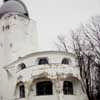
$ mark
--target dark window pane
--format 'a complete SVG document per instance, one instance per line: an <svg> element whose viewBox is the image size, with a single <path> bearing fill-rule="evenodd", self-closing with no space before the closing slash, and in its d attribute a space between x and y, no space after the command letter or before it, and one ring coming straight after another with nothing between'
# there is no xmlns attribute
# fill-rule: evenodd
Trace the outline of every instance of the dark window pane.
<svg viewBox="0 0 100 100"><path fill-rule="evenodd" d="M48 64L48 62L47 58L43 58L39 59L38 65L39 64L40 65L44 64Z"/></svg>
<svg viewBox="0 0 100 100"><path fill-rule="evenodd" d="M65 58L62 60L62 64L69 64L69 59Z"/></svg>
<svg viewBox="0 0 100 100"><path fill-rule="evenodd" d="M19 64L19 66L21 70L26 68L26 65L24 63L20 63L22 64Z"/></svg>
<svg viewBox="0 0 100 100"><path fill-rule="evenodd" d="M29 16L28 13L24 13L24 15L28 17Z"/></svg>
<svg viewBox="0 0 100 100"><path fill-rule="evenodd" d="M4 2L8 1L10 0L4 0Z"/></svg>
<svg viewBox="0 0 100 100"><path fill-rule="evenodd" d="M52 82L50 81L43 81L45 82L40 82L36 84L36 94L39 95L52 95Z"/></svg>
<svg viewBox="0 0 100 100"><path fill-rule="evenodd" d="M25 89L24 85L20 85L22 86L19 86L20 94L20 98L24 98L25 96Z"/></svg>
<svg viewBox="0 0 100 100"><path fill-rule="evenodd" d="M72 82L68 81L64 81L63 88L64 95L65 94L73 94L73 86Z"/></svg>

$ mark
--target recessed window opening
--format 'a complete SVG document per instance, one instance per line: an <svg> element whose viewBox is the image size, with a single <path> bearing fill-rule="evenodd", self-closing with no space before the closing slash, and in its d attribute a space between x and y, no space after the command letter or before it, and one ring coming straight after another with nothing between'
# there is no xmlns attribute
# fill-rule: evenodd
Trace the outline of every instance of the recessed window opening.
<svg viewBox="0 0 100 100"><path fill-rule="evenodd" d="M28 13L24 13L25 16L28 16Z"/></svg>
<svg viewBox="0 0 100 100"><path fill-rule="evenodd" d="M46 64L48 64L48 59L46 58L40 58L38 62L39 65Z"/></svg>
<svg viewBox="0 0 100 100"><path fill-rule="evenodd" d="M19 85L19 94L20 98L25 98L25 88L24 84L20 84L22 85Z"/></svg>
<svg viewBox="0 0 100 100"><path fill-rule="evenodd" d="M26 65L24 63L20 63L22 64L19 64L19 66L21 70L26 68Z"/></svg>
<svg viewBox="0 0 100 100"><path fill-rule="evenodd" d="M8 1L10 0L4 0L4 2Z"/></svg>
<svg viewBox="0 0 100 100"><path fill-rule="evenodd" d="M67 58L65 58L62 60L62 64L69 64L69 59Z"/></svg>
<svg viewBox="0 0 100 100"><path fill-rule="evenodd" d="M52 95L53 94L52 83L51 81L45 81L41 82L38 82L36 85L36 92L37 96L40 95Z"/></svg>
<svg viewBox="0 0 100 100"><path fill-rule="evenodd" d="M69 95L67 94L73 95L73 86L72 82L68 81L64 81L63 88L63 93L67 95Z"/></svg>

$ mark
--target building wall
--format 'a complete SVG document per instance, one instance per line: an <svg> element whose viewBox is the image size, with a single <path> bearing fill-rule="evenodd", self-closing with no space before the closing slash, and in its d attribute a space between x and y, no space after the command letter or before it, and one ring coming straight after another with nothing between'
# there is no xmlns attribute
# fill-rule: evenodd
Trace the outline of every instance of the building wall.
<svg viewBox="0 0 100 100"><path fill-rule="evenodd" d="M51 100L49 99L58 100L87 100L86 94L83 92L81 82L80 72L78 67L77 66L77 62L74 55L70 53L61 52L53 51L36 52L37 50L38 42L37 35L36 22L28 18L28 16L24 17L24 13L28 13L26 8L22 10L23 6L22 4L20 11L19 10L17 11L18 6L19 8L19 4L16 5L13 0L12 3L10 1L6 4L4 4L4 11L1 9L0 22L0 100ZM44 81L48 81L46 80L52 81L53 87L53 94L49 96L49 95L40 96L36 95L36 86L37 82ZM73 83L73 95L64 95L63 90L63 82L65 81L69 81ZM21 98L19 95L20 90L19 87L19 83L21 82L24 84L25 88L25 98ZM46 57L48 61L48 64L44 64L40 65L38 63L39 59L43 57L43 58ZM63 59L63 58L67 58L69 60L69 64L63 64L61 63ZM22 64L20 63L25 63L26 68L22 69L20 68L19 64ZM9 3L14 4L15 4L14 9L9 7L11 7ZM9 9L8 13L6 13L7 7ZM5 15L1 16L3 14ZM4 13L1 12L6 12Z"/></svg>
<svg viewBox="0 0 100 100"><path fill-rule="evenodd" d="M30 19L26 18L22 16L14 15L7 14L3 16L0 20L0 56L1 54L0 59L0 65L3 66L1 65L6 65L14 61L19 57L23 56L29 53L34 52L37 50L38 42L37 35L36 22Z"/></svg>
<svg viewBox="0 0 100 100"><path fill-rule="evenodd" d="M81 80L80 76L79 69L77 66L77 62L74 61L76 61L74 57L75 56L69 55L71 54L66 54L59 52L60 53L56 52L47 51L49 52L44 52L34 53L27 55L15 61L9 65L4 67L2 77L0 84L2 85L0 85L1 91L0 89L1 95L4 98L12 98L12 100L14 100L14 98L17 98L19 100L33 100L31 99L38 100L42 100L53 98L51 99L56 98L53 100L58 100L58 98L62 98L64 99L63 100L67 99L74 100L87 100L86 97L85 93L82 91ZM49 96L36 96L36 84L37 82L45 79L45 78L51 80L53 84L53 95ZM72 95L65 95L62 93L62 89L63 85L62 85L64 81L72 81L74 90L74 94ZM26 97L22 99L20 98L19 93L19 89L17 84L21 81L24 83L25 87L25 93ZM49 62L49 64L38 65L38 58L42 58L40 57L47 57ZM68 64L61 64L61 62L63 58L67 58L71 60L72 61ZM23 62L24 64L25 62L26 68L22 70L19 70L18 65ZM38 81L34 81L37 80L38 78Z"/></svg>

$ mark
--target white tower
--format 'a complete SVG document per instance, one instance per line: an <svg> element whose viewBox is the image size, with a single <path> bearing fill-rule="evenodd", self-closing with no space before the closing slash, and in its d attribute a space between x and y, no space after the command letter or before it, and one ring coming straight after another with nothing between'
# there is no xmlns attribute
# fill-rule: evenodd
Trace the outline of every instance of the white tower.
<svg viewBox="0 0 100 100"><path fill-rule="evenodd" d="M0 9L0 66L8 64L12 62L13 61L14 61L19 57L21 57L29 53L34 52L37 50L37 46L38 42L37 37L36 22L30 19L29 16L26 6L19 0L4 0L4 3Z"/></svg>

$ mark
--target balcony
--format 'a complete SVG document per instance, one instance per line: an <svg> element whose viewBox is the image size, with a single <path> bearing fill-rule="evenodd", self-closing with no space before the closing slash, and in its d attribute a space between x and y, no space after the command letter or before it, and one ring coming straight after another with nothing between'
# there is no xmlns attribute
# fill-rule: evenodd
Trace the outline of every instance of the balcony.
<svg viewBox="0 0 100 100"><path fill-rule="evenodd" d="M65 75L68 74L73 74L73 76L78 77L76 78L80 79L80 72L78 67L68 65L60 64L46 64L42 65L32 65L24 69L17 72L18 77L20 75L24 77L31 76L29 75L33 76L38 75L45 72L49 74L51 74L55 76L56 74L57 73Z"/></svg>
<svg viewBox="0 0 100 100"><path fill-rule="evenodd" d="M41 73L47 72L49 75L47 76L52 75L50 76L54 75L55 78L57 74L55 73L58 73L62 75L67 75L71 74L79 79L80 79L80 75L79 71L80 72L78 67L68 65L60 64L45 64L43 65L33 65L29 66L26 68L17 72L17 75L20 76L20 75L24 77L22 78L26 80L27 78L28 80L31 79L33 78L31 77L35 78L35 76L39 75L39 77L41 77ZM51 99L54 100L88 100L85 94L83 92L81 95L81 93L77 95L78 94L70 95L56 95L58 94L51 95L35 96L37 95L33 93L33 95L29 95L31 96L24 98L20 99L19 98L14 100L26 100L26 99L27 98L27 100L51 100ZM79 92L81 92L80 90L79 88ZM75 84L74 85L78 88Z"/></svg>

